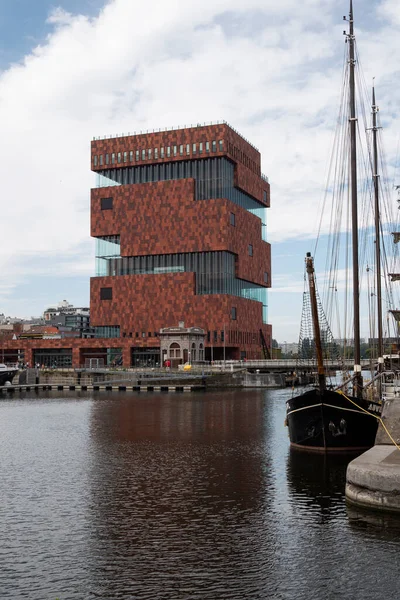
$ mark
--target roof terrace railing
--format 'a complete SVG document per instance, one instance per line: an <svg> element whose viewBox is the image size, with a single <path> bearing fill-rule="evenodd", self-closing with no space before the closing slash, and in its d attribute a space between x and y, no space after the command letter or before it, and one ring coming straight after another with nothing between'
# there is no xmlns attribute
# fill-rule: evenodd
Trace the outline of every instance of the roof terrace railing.
<svg viewBox="0 0 400 600"><path fill-rule="evenodd" d="M112 134L101 136L93 136L93 141L109 139L127 137L135 135L141 135L162 132L174 131L189 128L203 127L215 125L220 125L225 124L257 151L259 152L259 149L246 138L226 121L222 119L222 121L207 122L187 125L181 126L173 126L169 127L150 130L140 130L139 132L135 131L132 134L131 132L119 134Z"/></svg>

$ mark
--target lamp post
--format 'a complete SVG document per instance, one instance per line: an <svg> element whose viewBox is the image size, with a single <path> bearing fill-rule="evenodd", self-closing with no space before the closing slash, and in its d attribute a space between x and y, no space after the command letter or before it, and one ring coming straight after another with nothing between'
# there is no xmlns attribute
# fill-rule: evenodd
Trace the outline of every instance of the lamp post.
<svg viewBox="0 0 400 600"><path fill-rule="evenodd" d="M224 365L224 369L225 371L226 363L226 350L225 333L225 324L224 322L223 334L224 332L223 349L223 355Z"/></svg>

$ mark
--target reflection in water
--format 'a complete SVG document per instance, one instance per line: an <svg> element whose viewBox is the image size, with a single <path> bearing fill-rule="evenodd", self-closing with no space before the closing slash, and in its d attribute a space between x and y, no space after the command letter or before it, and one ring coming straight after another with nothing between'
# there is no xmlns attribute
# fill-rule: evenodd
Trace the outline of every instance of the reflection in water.
<svg viewBox="0 0 400 600"><path fill-rule="evenodd" d="M92 436L98 446L96 453L98 460L92 472L91 484L93 499L98 508L92 525L96 533L92 552L98 556L94 568L93 591L105 593L106 597L118 598L121 590L145 598L237 598L250 597L263 587L266 575L263 568L274 569L273 552L266 561L264 554L268 549L268 538L263 518L268 511L269 497L264 491L269 488L268 480L271 476L264 452L264 442L270 425L262 417L263 394L251 394L246 402L237 392L224 395L211 394L188 402L177 396L161 397L157 395L147 398L144 407L141 399L127 398L117 405L94 404L92 408ZM227 583L234 578L237 590L227 589ZM261 527L265 530L263 536L258 535Z"/></svg>
<svg viewBox="0 0 400 600"><path fill-rule="evenodd" d="M328 519L334 518L337 510L343 513L344 507L343 501L346 477L346 469L349 462L355 456L341 455L328 455L321 453L309 453L290 448L287 463L287 475L289 486L289 490L294 496L293 501L301 506L307 506L311 508L319 508L322 517Z"/></svg>
<svg viewBox="0 0 400 600"><path fill-rule="evenodd" d="M0 401L0 447L2 455L2 506L0 512L0 599L59 600L177 599L194 600L321 600L358 600L397 597L397 567L400 533L391 525L372 523L352 514L344 502L345 458L290 452L287 431L283 426L288 390L200 393L198 394L101 394L50 398ZM374 567L379 564L379 579Z"/></svg>

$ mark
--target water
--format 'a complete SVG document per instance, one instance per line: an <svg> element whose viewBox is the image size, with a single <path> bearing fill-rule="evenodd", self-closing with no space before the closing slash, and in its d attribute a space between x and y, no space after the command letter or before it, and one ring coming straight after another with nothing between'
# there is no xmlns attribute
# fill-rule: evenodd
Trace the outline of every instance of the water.
<svg viewBox="0 0 400 600"><path fill-rule="evenodd" d="M327 461L324 457L290 453L284 421L286 390L250 391L197 394L91 394L5 399L0 402L1 497L0 520L0 600L37 600L146 599L177 600L336 599L353 600L397 598L400 539L400 521L377 515L364 515L346 508L344 497L345 460Z"/></svg>

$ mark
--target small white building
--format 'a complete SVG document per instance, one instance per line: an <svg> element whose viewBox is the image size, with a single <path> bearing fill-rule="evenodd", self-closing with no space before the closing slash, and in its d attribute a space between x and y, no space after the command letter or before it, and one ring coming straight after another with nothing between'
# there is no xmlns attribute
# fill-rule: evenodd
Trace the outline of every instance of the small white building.
<svg viewBox="0 0 400 600"><path fill-rule="evenodd" d="M204 347L206 332L202 328L196 327L184 327L182 323L176 327L169 327L161 329L160 334L161 365L165 365L165 361L170 361L172 367L176 367L180 364L190 363L191 364L204 361Z"/></svg>

